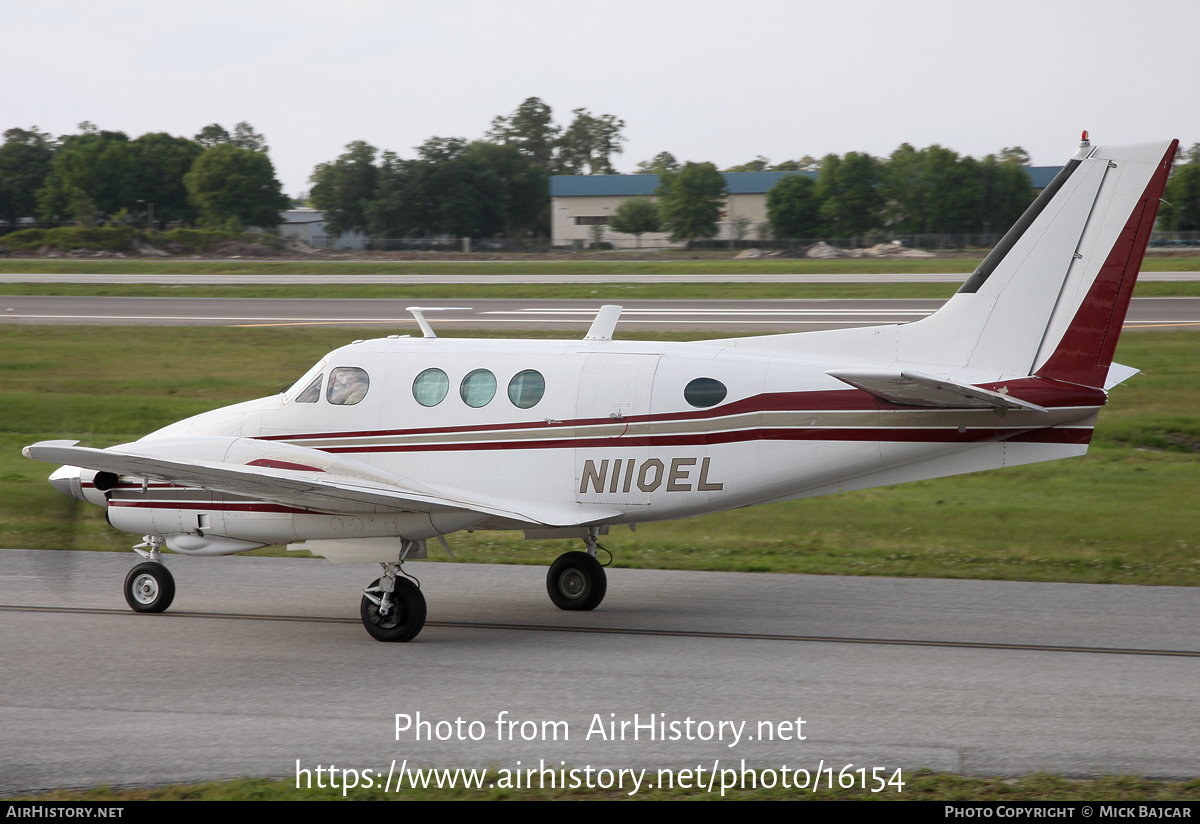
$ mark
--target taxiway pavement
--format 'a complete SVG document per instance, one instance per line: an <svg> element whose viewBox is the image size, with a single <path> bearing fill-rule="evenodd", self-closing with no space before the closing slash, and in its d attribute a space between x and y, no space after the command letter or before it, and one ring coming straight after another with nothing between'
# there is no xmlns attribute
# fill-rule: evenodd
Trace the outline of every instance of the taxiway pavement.
<svg viewBox="0 0 1200 824"><path fill-rule="evenodd" d="M561 613L546 598L544 567L412 562L429 604L429 625L412 644L373 642L358 623L359 590L374 576L369 565L331 566L322 560L168 557L179 591L169 613L136 615L123 604L121 583L136 559L128 553L0 550L0 794L54 787L149 784L251 775L289 777L318 765L387 771L392 761L412 767L571 765L616 768L725 767L790 768L920 768L980 774L1133 774L1179 778L1200 775L1200 643L1200 589L1183 588L609 569L608 598L592 613ZM669 721L746 721L742 740L641 740L609 741L587 733L595 720L632 721L635 712L644 724L651 712ZM424 721L483 721L484 739L415 742L410 731L396 740L394 714L419 712ZM495 740L501 712L511 721L567 721L570 740ZM759 721L793 721L803 717L805 741L760 740Z"/></svg>

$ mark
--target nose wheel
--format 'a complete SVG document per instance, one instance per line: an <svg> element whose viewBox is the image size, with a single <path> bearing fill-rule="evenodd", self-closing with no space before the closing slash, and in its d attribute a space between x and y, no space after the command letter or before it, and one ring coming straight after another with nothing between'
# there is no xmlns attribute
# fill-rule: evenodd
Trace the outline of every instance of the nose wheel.
<svg viewBox="0 0 1200 824"><path fill-rule="evenodd" d="M368 633L379 642L408 642L417 636L423 628L426 617L426 602L419 588L407 578L395 578L389 598L381 585L385 579L376 579L364 592L360 609L361 620Z"/></svg>

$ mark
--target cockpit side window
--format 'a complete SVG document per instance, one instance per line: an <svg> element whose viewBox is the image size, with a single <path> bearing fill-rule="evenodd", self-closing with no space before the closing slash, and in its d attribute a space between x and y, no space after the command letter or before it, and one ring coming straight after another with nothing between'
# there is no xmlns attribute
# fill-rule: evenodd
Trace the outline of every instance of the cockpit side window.
<svg viewBox="0 0 1200 824"><path fill-rule="evenodd" d="M322 360L306 371L284 394L284 398L285 402L294 400L297 394L310 387L315 377L323 375L323 370L326 362Z"/></svg>
<svg viewBox="0 0 1200 824"><path fill-rule="evenodd" d="M324 377L323 373L317 376L295 399L297 403L315 403L320 399L322 381Z"/></svg>
<svg viewBox="0 0 1200 824"><path fill-rule="evenodd" d="M339 367L332 370L326 392L328 402L335 405L353 405L358 403L366 396L370 383L369 378L365 370L357 367Z"/></svg>

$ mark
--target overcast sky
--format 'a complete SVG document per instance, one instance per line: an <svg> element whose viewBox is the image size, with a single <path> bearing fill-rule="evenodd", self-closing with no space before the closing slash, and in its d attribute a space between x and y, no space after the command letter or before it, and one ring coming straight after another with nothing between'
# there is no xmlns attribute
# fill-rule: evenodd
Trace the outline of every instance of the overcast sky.
<svg viewBox="0 0 1200 824"><path fill-rule="evenodd" d="M495 116L512 112L526 97L541 97L564 125L578 106L624 119L627 142L615 165L623 172L660 151L725 167L764 155L774 161L858 150L884 157L904 141L920 148L935 143L978 157L1018 144L1031 153L1034 165L1060 165L1072 154L1084 127L1102 144L1179 138L1186 146L1200 141L1200 106L1196 97L1200 4L1196 0L979 2L841 0L837 2L605 0L597 3L449 0L427 2L212 0L202 3L0 1L4 47L0 51L0 129L37 126L54 134L74 133L80 120L135 136L155 130L190 137L207 124L248 121L267 138L278 175L291 195L307 188L314 164L336 158L349 141L362 140L408 157L430 136L480 138Z"/></svg>

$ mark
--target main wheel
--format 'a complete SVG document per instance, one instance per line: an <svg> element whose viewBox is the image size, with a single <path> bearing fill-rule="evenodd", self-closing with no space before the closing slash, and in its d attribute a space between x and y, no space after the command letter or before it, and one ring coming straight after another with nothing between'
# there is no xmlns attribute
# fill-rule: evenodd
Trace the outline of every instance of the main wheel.
<svg viewBox="0 0 1200 824"><path fill-rule="evenodd" d="M392 597L392 607L388 614L381 616L377 605L364 595L361 604L360 611L362 622L368 633L378 641L389 642L407 642L416 637L423 628L426 618L426 602L419 588L410 579L398 577L395 581ZM368 589L373 589L379 585L381 579L376 579Z"/></svg>
<svg viewBox="0 0 1200 824"><path fill-rule="evenodd" d="M172 575L163 564L156 562L144 562L132 568L125 579L124 588L125 600L134 611L145 613L163 612L171 605L175 594L175 583Z"/></svg>
<svg viewBox="0 0 1200 824"><path fill-rule="evenodd" d="M594 557L584 552L575 551L567 553L559 557L550 568L547 577L547 589L552 602L562 610L592 610L601 603L606 593L607 584L604 569Z"/></svg>

